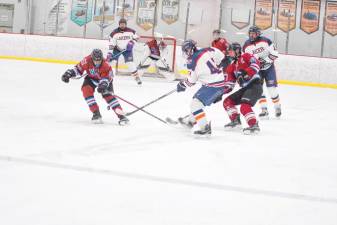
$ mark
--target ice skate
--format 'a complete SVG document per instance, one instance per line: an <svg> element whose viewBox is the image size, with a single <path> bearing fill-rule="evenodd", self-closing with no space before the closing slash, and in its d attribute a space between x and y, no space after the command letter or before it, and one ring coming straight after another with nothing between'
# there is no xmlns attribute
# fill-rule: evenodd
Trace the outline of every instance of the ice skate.
<svg viewBox="0 0 337 225"><path fill-rule="evenodd" d="M211 130L211 123L207 123L209 124L205 124L207 125L202 129L194 131L194 135L201 136L207 136L211 135L212 131Z"/></svg>
<svg viewBox="0 0 337 225"><path fill-rule="evenodd" d="M120 119L118 123L119 123L120 126L124 126L129 124L129 120L126 116L122 115L120 115L119 118Z"/></svg>
<svg viewBox="0 0 337 225"><path fill-rule="evenodd" d="M280 118L281 116L281 109L282 108L279 107L275 108L275 114L276 118Z"/></svg>
<svg viewBox="0 0 337 225"><path fill-rule="evenodd" d="M257 122L255 125L254 123L254 125L243 129L243 132L245 135L256 134L260 132L260 129Z"/></svg>
<svg viewBox="0 0 337 225"><path fill-rule="evenodd" d="M224 126L225 130L230 130L235 129L241 127L241 125L240 116L237 116L234 120L229 123L225 125Z"/></svg>
<svg viewBox="0 0 337 225"><path fill-rule="evenodd" d="M139 76L135 76L135 79L138 85L141 85L142 83L142 82Z"/></svg>
<svg viewBox="0 0 337 225"><path fill-rule="evenodd" d="M262 119L266 120L269 119L269 114L267 108L262 108L262 110L260 114L259 113L259 118Z"/></svg>
<svg viewBox="0 0 337 225"><path fill-rule="evenodd" d="M102 117L99 111L95 111L94 113L93 111L93 115L91 121L92 119L92 123L97 124L101 124L103 123L102 118Z"/></svg>

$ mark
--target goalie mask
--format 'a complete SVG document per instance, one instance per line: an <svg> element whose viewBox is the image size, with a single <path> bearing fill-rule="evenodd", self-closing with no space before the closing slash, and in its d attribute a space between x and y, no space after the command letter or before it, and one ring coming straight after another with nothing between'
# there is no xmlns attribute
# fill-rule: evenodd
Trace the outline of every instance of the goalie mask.
<svg viewBox="0 0 337 225"><path fill-rule="evenodd" d="M185 41L184 41L182 45L182 49L183 55L187 58L191 57L197 49L196 46L196 42L194 40L190 39Z"/></svg>
<svg viewBox="0 0 337 225"><path fill-rule="evenodd" d="M99 67L101 64L103 60L103 54L101 50L99 49L94 49L91 54L91 56L93 63L96 66L94 67Z"/></svg>

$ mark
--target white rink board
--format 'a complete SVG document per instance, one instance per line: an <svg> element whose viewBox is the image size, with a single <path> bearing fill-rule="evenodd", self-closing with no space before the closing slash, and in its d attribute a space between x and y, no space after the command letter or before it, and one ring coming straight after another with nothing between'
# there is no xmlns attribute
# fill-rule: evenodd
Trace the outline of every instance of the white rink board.
<svg viewBox="0 0 337 225"><path fill-rule="evenodd" d="M105 55L108 49L108 41L106 40L86 39L62 37L56 37L33 35L11 34L0 34L0 56L32 57L65 60L80 60L86 55L90 53L93 48L101 48ZM331 84L337 84L337 59L299 56L289 55L280 55L279 59L276 62L277 75L280 80L285 80ZM177 71L184 70L184 61L181 55L180 47L178 45L176 53L176 62Z"/></svg>

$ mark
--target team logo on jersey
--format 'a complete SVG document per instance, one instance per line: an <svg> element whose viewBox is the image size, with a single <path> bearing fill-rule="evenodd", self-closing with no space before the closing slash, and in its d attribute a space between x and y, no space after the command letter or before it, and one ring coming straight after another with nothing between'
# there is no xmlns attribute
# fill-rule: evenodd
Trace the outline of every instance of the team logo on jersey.
<svg viewBox="0 0 337 225"><path fill-rule="evenodd" d="M96 76L97 75L97 71L93 68L94 69L90 69L89 71L92 76Z"/></svg>
<svg viewBox="0 0 337 225"><path fill-rule="evenodd" d="M258 48L253 50L253 54L258 54L264 51L265 50L264 47L260 47Z"/></svg>

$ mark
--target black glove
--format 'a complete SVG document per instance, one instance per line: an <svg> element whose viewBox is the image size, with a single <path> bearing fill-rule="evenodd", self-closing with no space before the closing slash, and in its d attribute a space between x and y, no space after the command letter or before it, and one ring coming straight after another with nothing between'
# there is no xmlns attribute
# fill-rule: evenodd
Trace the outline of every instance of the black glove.
<svg viewBox="0 0 337 225"><path fill-rule="evenodd" d="M61 78L63 82L68 83L70 78L73 77L77 76L76 75L75 71L72 69L68 69L62 76Z"/></svg>
<svg viewBox="0 0 337 225"><path fill-rule="evenodd" d="M99 93L103 93L107 91L108 91L109 82L106 80L101 80L98 85L97 90Z"/></svg>
<svg viewBox="0 0 337 225"><path fill-rule="evenodd" d="M241 69L241 71L240 69L237 73L237 81L241 87L242 86L243 86L244 83L249 80L249 76L246 71Z"/></svg>
<svg viewBox="0 0 337 225"><path fill-rule="evenodd" d="M182 92L186 90L186 84L185 86L184 81L180 81L177 85L177 92Z"/></svg>

